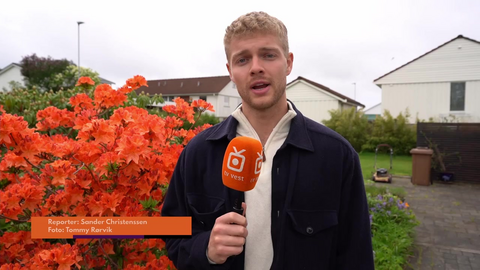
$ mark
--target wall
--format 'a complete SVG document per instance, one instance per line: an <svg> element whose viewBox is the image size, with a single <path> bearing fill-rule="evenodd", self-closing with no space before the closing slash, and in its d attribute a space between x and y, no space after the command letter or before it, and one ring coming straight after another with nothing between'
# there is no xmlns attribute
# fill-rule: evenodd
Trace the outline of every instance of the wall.
<svg viewBox="0 0 480 270"><path fill-rule="evenodd" d="M5 71L0 74L0 91L4 91L4 87L7 90L11 90L9 84L10 81L15 81L20 82L22 86L24 85L23 81L23 77L21 74L21 68L15 65Z"/></svg>
<svg viewBox="0 0 480 270"><path fill-rule="evenodd" d="M405 83L445 82L456 81L465 81L480 80L480 44L472 41L461 38L453 41L399 69L384 77L374 83L382 85L388 84Z"/></svg>
<svg viewBox="0 0 480 270"><path fill-rule="evenodd" d="M339 100L328 93L326 93L309 84L302 81L297 82L288 86L286 94L288 99L292 101L299 110L307 117L319 123L330 118L329 110L333 110L340 109Z"/></svg>
<svg viewBox="0 0 480 270"><path fill-rule="evenodd" d="M408 106L411 116L410 123L416 122L417 112L419 119L427 121L431 118L440 122L442 118L448 117L450 115L454 115L456 120L460 122L480 122L480 94L480 80L478 81L467 81L465 85L465 112L458 112L450 111L450 82L428 83L400 84L386 85L382 85L382 110L389 110L391 114L395 117L401 112L405 112L405 110Z"/></svg>

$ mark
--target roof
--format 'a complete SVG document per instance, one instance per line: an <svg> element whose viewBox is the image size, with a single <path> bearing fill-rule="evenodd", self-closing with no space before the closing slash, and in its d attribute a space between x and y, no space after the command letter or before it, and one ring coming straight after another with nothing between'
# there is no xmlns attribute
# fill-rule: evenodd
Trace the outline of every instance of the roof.
<svg viewBox="0 0 480 270"><path fill-rule="evenodd" d="M0 75L4 72L5 72L11 68L12 67L17 66L21 68L21 65L17 63L12 63L8 65L5 68L1 69L0 70ZM100 77L99 78L102 84L103 83L109 84L112 85L110 84L115 84L115 83L108 80L104 78Z"/></svg>
<svg viewBox="0 0 480 270"><path fill-rule="evenodd" d="M294 80L287 84L287 87L297 81L302 80L331 94L338 97L339 99L346 100L347 102L363 108L366 106L362 104L357 101L356 101L333 90L325 86L315 82L307 79L301 76L298 77L298 78Z"/></svg>
<svg viewBox="0 0 480 270"><path fill-rule="evenodd" d="M379 103L369 108L364 111L364 114L371 114L370 112L376 109L380 106L381 108L381 103Z"/></svg>
<svg viewBox="0 0 480 270"><path fill-rule="evenodd" d="M5 72L11 68L15 66L21 67L22 66L17 63L12 63L8 65L4 68L2 69L0 69L0 75Z"/></svg>
<svg viewBox="0 0 480 270"><path fill-rule="evenodd" d="M480 45L480 42L476 40L466 37L462 36L464 35L460 35L435 48L416 58L397 68L389 72L374 80L374 82L375 82L390 74L415 61L431 53L448 44L456 40L462 38L471 41Z"/></svg>
<svg viewBox="0 0 480 270"><path fill-rule="evenodd" d="M231 81L229 76L215 76L211 77L206 77L184 78L171 79L155 80L148 80L147 83L148 87L143 86L136 90L137 93L146 92L144 93L152 95L157 94L162 94L163 96L174 95L187 95L210 94L214 94L218 93Z"/></svg>
<svg viewBox="0 0 480 270"><path fill-rule="evenodd" d="M104 78L100 77L99 78L101 83L104 84L109 84L110 85L115 84L115 83L108 80Z"/></svg>

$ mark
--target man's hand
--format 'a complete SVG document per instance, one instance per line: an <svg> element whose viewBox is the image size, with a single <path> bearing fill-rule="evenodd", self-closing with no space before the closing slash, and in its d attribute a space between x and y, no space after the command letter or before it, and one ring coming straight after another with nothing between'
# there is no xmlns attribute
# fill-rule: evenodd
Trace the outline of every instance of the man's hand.
<svg viewBox="0 0 480 270"><path fill-rule="evenodd" d="M211 232L207 252L208 258L217 264L222 264L231 256L240 254L243 250L245 242L248 232L246 227L247 225L247 221L245 217L234 212L229 212L217 218Z"/></svg>

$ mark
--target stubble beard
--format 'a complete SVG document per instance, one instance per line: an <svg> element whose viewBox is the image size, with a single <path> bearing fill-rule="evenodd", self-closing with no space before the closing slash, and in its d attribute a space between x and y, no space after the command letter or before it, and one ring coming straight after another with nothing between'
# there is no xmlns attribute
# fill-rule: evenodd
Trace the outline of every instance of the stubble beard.
<svg viewBox="0 0 480 270"><path fill-rule="evenodd" d="M259 111L264 111L269 109L281 102L282 98L285 93L286 89L286 83L279 83L275 84L270 84L270 89L267 97L255 97L255 94L250 93L251 89L246 87L246 91L243 91L244 94L241 97L244 103L253 109ZM273 92L273 95L270 94Z"/></svg>

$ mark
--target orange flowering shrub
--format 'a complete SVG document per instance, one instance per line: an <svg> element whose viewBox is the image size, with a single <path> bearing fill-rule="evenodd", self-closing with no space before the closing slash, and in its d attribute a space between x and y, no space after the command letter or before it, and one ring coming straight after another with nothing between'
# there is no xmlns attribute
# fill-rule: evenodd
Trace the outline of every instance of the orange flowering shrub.
<svg viewBox="0 0 480 270"><path fill-rule="evenodd" d="M164 110L172 114L164 119L137 107L123 107L127 94L147 83L143 77L136 76L126 81L126 85L116 90L105 84L97 86L92 98L86 94L79 94L69 99L74 111L52 107L38 111L36 129L31 129L21 116L7 114L0 106L0 145L1 149L0 174L0 266L0 270L7 269L174 269L172 262L166 257L165 244L161 239L68 239L50 240L30 239L30 218L38 216L159 216L165 193L178 158L185 145L199 132L210 126L206 125L190 130L181 129L185 120L194 123L194 111L214 110L212 105L203 101L197 101L190 104L179 98L175 99L176 106L165 106ZM78 87L91 87L91 80L87 77L81 77L77 83ZM53 132L60 128L68 133Z"/></svg>

